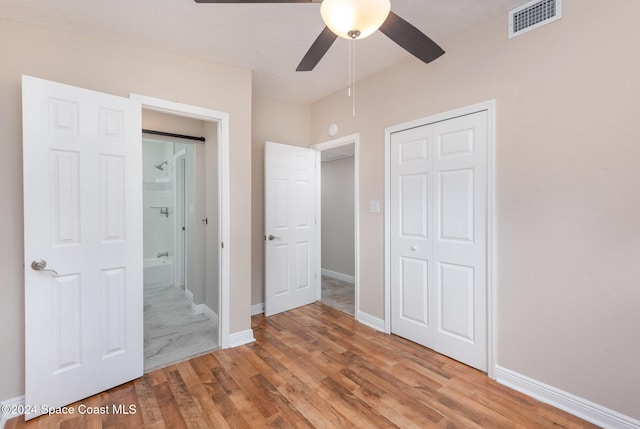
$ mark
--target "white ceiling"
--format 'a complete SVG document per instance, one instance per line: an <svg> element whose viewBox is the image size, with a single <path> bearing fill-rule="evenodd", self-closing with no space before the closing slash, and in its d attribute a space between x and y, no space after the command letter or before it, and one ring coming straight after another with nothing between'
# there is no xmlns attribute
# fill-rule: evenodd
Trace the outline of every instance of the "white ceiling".
<svg viewBox="0 0 640 429"><path fill-rule="evenodd" d="M298 63L324 27L319 10L320 4L198 4L191 0L0 0L0 17L59 30L131 44L230 65L253 69L253 93L258 96L309 103L347 86L348 80L348 41L339 38L312 72L295 72ZM392 0L392 10L418 28L447 50L447 40L459 33L499 15L516 6L524 4L527 0ZM377 31L368 38L356 42L356 77L360 78L391 66L412 56ZM507 23L505 18L505 38L507 33Z"/></svg>

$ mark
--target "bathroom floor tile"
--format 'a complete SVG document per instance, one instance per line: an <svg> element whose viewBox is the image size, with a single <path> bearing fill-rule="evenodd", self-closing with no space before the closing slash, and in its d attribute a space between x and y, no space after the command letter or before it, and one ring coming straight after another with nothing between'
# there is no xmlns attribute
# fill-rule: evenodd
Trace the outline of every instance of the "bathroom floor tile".
<svg viewBox="0 0 640 429"><path fill-rule="evenodd" d="M144 355L145 359L144 368L146 372L203 354L218 348L218 326L204 314L194 314L190 304L184 296L184 291L180 288L169 286L148 288L144 290Z"/></svg>

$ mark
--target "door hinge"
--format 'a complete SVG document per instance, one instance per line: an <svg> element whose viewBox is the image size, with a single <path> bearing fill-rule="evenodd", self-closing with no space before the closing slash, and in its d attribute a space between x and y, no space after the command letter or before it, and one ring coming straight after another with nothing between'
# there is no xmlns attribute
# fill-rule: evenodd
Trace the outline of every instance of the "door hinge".
<svg viewBox="0 0 640 429"><path fill-rule="evenodd" d="M206 225L208 225L208 217L206 217L202 219L202 222Z"/></svg>
<svg viewBox="0 0 640 429"><path fill-rule="evenodd" d="M221 248L224 248L224 242L221 242Z"/></svg>

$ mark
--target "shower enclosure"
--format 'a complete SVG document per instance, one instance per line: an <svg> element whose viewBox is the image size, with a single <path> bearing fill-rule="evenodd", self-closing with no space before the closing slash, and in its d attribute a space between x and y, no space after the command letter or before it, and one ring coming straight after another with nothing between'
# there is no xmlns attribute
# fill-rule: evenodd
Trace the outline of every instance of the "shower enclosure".
<svg viewBox="0 0 640 429"><path fill-rule="evenodd" d="M193 150L189 145L169 141L150 139L143 139L143 207L144 241L143 253L144 257L144 288L171 286L185 288L185 207L188 199L189 185L194 185L188 176L189 169L187 164L192 157L187 155Z"/></svg>

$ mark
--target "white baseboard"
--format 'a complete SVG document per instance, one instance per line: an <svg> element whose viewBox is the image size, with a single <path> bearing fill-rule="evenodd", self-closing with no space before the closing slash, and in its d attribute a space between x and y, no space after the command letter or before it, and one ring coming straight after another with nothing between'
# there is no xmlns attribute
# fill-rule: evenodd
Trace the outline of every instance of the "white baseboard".
<svg viewBox="0 0 640 429"><path fill-rule="evenodd" d="M577 396L505 368L496 366L496 380L500 383L557 408L565 411L604 428L617 429L640 429L640 421Z"/></svg>
<svg viewBox="0 0 640 429"><path fill-rule="evenodd" d="M6 422L11 419L19 416L24 413L15 413L11 412L11 408L14 407L16 411L23 409L25 404L25 396L20 396L10 399L4 400L0 402L1 409L4 410L0 414L0 429L4 429Z"/></svg>
<svg viewBox="0 0 640 429"><path fill-rule="evenodd" d="M219 321L219 316L205 304L194 304L192 301L191 306L193 311L196 315L200 314L204 314L206 316L213 322L217 324Z"/></svg>
<svg viewBox="0 0 640 429"><path fill-rule="evenodd" d="M370 315L358 310L356 320L361 323L370 327L376 330L385 333L385 321L376 317Z"/></svg>
<svg viewBox="0 0 640 429"><path fill-rule="evenodd" d="M185 290L184 292L186 300L193 305L194 301L194 296L192 292L186 289Z"/></svg>
<svg viewBox="0 0 640 429"><path fill-rule="evenodd" d="M260 303L251 306L251 316L259 314L264 313L264 309L265 307L264 303Z"/></svg>
<svg viewBox="0 0 640 429"><path fill-rule="evenodd" d="M235 333L231 333L229 336L229 348L237 347L248 343L255 342L255 338L253 336L253 332L251 328L247 330Z"/></svg>
<svg viewBox="0 0 640 429"><path fill-rule="evenodd" d="M355 278L354 276L341 273L333 271L326 269L323 268L321 271L321 274L328 277L343 281L345 282L354 284L355 282Z"/></svg>
<svg viewBox="0 0 640 429"><path fill-rule="evenodd" d="M206 306L205 304L196 304L192 302L191 305L192 310L195 315L202 314L203 314Z"/></svg>
<svg viewBox="0 0 640 429"><path fill-rule="evenodd" d="M204 304L200 305L203 306L202 313L207 316L210 320L216 324L218 324L219 320L219 315Z"/></svg>

